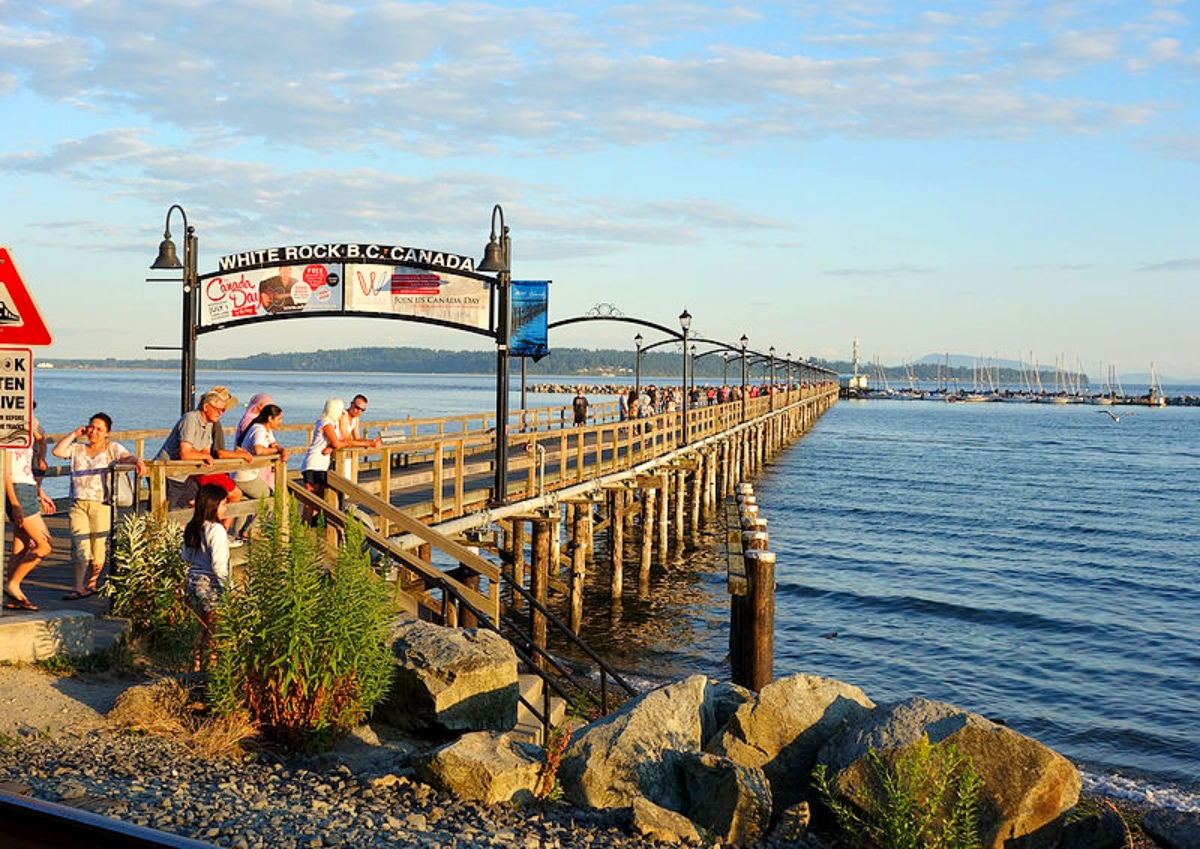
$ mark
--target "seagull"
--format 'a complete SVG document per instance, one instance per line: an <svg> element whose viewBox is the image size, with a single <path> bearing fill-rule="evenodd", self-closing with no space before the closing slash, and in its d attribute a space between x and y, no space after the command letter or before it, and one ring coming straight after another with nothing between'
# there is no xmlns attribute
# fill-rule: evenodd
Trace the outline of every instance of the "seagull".
<svg viewBox="0 0 1200 849"><path fill-rule="evenodd" d="M1123 417L1136 415L1136 412L1130 412L1120 415L1114 414L1111 410L1103 409L1096 412L1105 413L1115 422L1120 422Z"/></svg>

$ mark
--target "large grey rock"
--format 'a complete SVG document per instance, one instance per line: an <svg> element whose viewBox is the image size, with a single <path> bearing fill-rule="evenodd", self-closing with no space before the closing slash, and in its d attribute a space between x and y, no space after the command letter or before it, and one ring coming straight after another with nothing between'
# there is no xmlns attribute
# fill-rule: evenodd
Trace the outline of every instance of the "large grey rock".
<svg viewBox="0 0 1200 849"><path fill-rule="evenodd" d="M1143 816L1142 825L1145 831L1158 843L1166 849L1200 849L1200 812L1194 811L1189 812L1174 810L1154 810Z"/></svg>
<svg viewBox="0 0 1200 849"><path fill-rule="evenodd" d="M706 832L714 836L724 844L743 846L755 843L765 834L771 819L772 805L770 785L762 771L758 767L741 765L725 757L704 753L682 753L678 761L686 802L685 814Z"/></svg>
<svg viewBox="0 0 1200 849"><path fill-rule="evenodd" d="M455 731L510 731L516 724L519 687L516 655L511 645L498 634L489 630L448 628L413 620L393 629L392 644L396 667L389 697L376 708L375 717L400 728L411 730L441 729Z"/></svg>
<svg viewBox="0 0 1200 849"><path fill-rule="evenodd" d="M895 757L895 750L910 746L927 736L930 743L953 744L959 752L969 758L982 781L979 810L979 833L984 849L1049 849L1057 843L1062 830L1063 814L1077 803L1082 781L1075 766L1052 750L1034 740L984 718L943 703L920 699L911 699L897 704L880 707L824 747L818 759L828 765L841 792L859 792L872 784L871 768L865 757L873 749L886 759Z"/></svg>
<svg viewBox="0 0 1200 849"><path fill-rule="evenodd" d="M678 780L679 753L700 752L703 738L703 715L714 716L711 705L706 706L708 683L704 676L697 675L662 687L631 700L613 713L590 724L577 732L561 763L558 774L566 796L574 803L599 809L630 807L636 797L642 796L659 805L678 812L684 810L684 799Z"/></svg>
<svg viewBox="0 0 1200 849"><path fill-rule="evenodd" d="M695 824L685 816L657 805L643 797L636 797L632 804L632 826L635 832L660 842L673 844L683 842L697 844L702 841L702 837Z"/></svg>
<svg viewBox="0 0 1200 849"><path fill-rule="evenodd" d="M810 774L822 745L844 728L863 719L875 705L859 688L828 678L799 674L773 682L761 689L756 700L745 703L735 711L723 730L706 747L706 751L726 756L740 764L762 768L770 784L775 805L779 810L793 805L803 797Z"/></svg>
<svg viewBox="0 0 1200 849"><path fill-rule="evenodd" d="M1066 824L1056 849L1123 849L1131 837L1125 821L1114 808L1106 808L1098 812Z"/></svg>
<svg viewBox="0 0 1200 849"><path fill-rule="evenodd" d="M417 764L418 775L424 780L461 798L491 804L512 802L527 803L535 799L536 785L542 764L539 747L512 739L509 735L492 732L472 732L437 749Z"/></svg>

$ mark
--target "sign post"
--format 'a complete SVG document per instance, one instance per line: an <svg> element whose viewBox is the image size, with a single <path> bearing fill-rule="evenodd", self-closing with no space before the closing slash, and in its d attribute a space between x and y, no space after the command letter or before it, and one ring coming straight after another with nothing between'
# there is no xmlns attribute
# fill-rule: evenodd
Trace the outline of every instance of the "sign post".
<svg viewBox="0 0 1200 849"><path fill-rule="evenodd" d="M32 440L33 362L32 352L28 347L18 348L0 347L0 513L4 512L7 488L8 456L5 449L30 447ZM51 335L26 286L7 247L0 246L0 345L38 346L51 344ZM0 534L0 582L6 585L5 570L5 546Z"/></svg>

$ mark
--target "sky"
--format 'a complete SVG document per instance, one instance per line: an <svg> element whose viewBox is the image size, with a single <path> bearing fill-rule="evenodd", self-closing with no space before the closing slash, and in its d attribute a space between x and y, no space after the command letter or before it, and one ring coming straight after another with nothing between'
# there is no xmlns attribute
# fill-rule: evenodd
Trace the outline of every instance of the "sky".
<svg viewBox="0 0 1200 849"><path fill-rule="evenodd" d="M55 339L38 358L174 356L144 348L179 344L181 300L178 284L146 283L170 205L180 204L199 237L199 273L215 272L219 256L267 247L326 242L405 244L481 258L497 203L511 231L513 278L551 281L550 320L614 310L671 327L687 308L695 335L795 356L849 359L857 337L863 361L895 365L937 352L1081 366L1094 377L1155 369L1166 378L1200 378L1200 227L1200 3L1158 0L711 3L501 2L452 3L175 0L0 0L0 243L9 247ZM376 345L474 349L491 344L481 336L404 321L308 317L202 335L199 358ZM621 322L589 322L551 330L550 347L632 347L633 327Z"/></svg>

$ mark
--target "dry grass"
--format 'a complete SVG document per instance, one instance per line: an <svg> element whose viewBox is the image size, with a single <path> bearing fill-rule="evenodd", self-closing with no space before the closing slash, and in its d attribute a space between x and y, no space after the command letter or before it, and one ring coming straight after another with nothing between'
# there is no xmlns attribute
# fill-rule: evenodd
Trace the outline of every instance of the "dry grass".
<svg viewBox="0 0 1200 849"><path fill-rule="evenodd" d="M204 712L203 702L195 698L191 690L176 678L161 678L150 684L132 687L121 695L107 717L112 725L128 731L171 737L181 742L195 754L209 758L241 756L245 750L244 744L257 736L257 730L244 715L213 716Z"/></svg>

